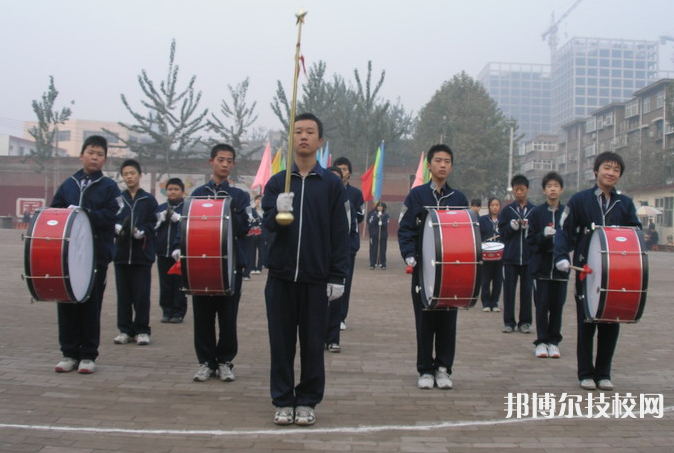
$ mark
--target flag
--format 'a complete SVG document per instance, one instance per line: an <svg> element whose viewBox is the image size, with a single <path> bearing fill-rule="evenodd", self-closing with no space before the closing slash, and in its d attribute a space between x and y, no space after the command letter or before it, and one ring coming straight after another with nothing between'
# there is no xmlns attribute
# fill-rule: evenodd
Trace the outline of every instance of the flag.
<svg viewBox="0 0 674 453"><path fill-rule="evenodd" d="M329 143L326 142L326 144L325 148L321 147L318 151L317 158L318 162L323 168L327 168L330 166L329 157Z"/></svg>
<svg viewBox="0 0 674 453"><path fill-rule="evenodd" d="M429 178L428 166L425 163L424 154L422 151L421 157L418 168L416 172L415 179L412 188L419 186L428 182Z"/></svg>
<svg viewBox="0 0 674 453"><path fill-rule="evenodd" d="M329 151L329 142L326 142L326 144L323 158L325 163L324 168L329 168L331 165L331 157Z"/></svg>
<svg viewBox="0 0 674 453"><path fill-rule="evenodd" d="M384 146L383 140L380 146L377 151L374 165L373 180L374 180L372 190L373 201L376 202L381 199L382 192L383 178Z"/></svg>
<svg viewBox="0 0 674 453"><path fill-rule="evenodd" d="M271 174L274 175L278 173L284 169L282 163L283 157L281 148L279 148L276 153L272 161L271 166Z"/></svg>
<svg viewBox="0 0 674 453"><path fill-rule="evenodd" d="M362 183L361 188L363 195L364 201L373 201L372 191L373 185L373 181L374 163L360 178Z"/></svg>
<svg viewBox="0 0 674 453"><path fill-rule="evenodd" d="M271 177L271 151L270 142L267 142L256 176L252 185L251 184L251 189L255 189L256 187L260 187L260 193L263 193L264 188L268 181Z"/></svg>

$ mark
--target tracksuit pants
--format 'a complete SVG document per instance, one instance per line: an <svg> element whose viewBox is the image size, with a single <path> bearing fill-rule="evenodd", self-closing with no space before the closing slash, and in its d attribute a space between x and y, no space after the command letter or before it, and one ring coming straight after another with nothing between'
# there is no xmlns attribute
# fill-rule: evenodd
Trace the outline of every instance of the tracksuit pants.
<svg viewBox="0 0 674 453"><path fill-rule="evenodd" d="M159 302L163 316L168 318L185 317L187 309L187 298L185 294L181 289L183 285L181 275L168 275L169 269L177 262L171 257L157 256L157 265L159 280L159 287L160 291Z"/></svg>
<svg viewBox="0 0 674 453"><path fill-rule="evenodd" d="M504 320L504 325L512 327L520 327L524 324L532 325L532 278L529 273L527 265L504 264L504 279L503 283L504 295L504 308L503 312ZM520 299L519 322L515 319L515 304L516 290L518 279L520 280Z"/></svg>
<svg viewBox="0 0 674 453"><path fill-rule="evenodd" d="M561 333L562 323L562 314L567 292L567 287L568 281L562 280L535 279L534 284L534 301L536 309L536 328L537 338L534 342L535 345L542 344L546 344L559 345L563 338Z"/></svg>
<svg viewBox="0 0 674 453"><path fill-rule="evenodd" d="M150 307L151 273L151 264L115 264L115 271L117 291L117 326L119 331L133 337L139 334L151 334L151 330L149 325Z"/></svg>
<svg viewBox="0 0 674 453"><path fill-rule="evenodd" d="M481 302L482 301L483 308L493 308L497 307L500 296L503 282L503 266L500 260L498 261L484 261L482 269Z"/></svg>

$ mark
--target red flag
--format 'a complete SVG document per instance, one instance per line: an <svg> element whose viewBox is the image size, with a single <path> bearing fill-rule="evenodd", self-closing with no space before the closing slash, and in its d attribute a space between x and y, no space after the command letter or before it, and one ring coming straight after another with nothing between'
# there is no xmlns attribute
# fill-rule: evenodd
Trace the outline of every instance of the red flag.
<svg viewBox="0 0 674 453"><path fill-rule="evenodd" d="M167 273L169 275L182 275L181 268L181 261L179 260L171 267Z"/></svg>
<svg viewBox="0 0 674 453"><path fill-rule="evenodd" d="M364 201L373 201L372 188L374 181L373 174L375 165L373 164L360 178L362 183L361 186L361 190L363 194Z"/></svg>
<svg viewBox="0 0 674 453"><path fill-rule="evenodd" d="M256 187L260 187L260 193L263 193L264 188L268 181L271 177L271 162L272 164L270 143L269 141L266 145L260 164L259 168L253 183L251 186L251 189L255 189Z"/></svg>

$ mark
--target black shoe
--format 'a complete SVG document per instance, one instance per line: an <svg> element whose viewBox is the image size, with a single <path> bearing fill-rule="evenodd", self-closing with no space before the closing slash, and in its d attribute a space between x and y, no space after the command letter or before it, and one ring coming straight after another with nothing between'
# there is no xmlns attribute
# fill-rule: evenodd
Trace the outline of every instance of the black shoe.
<svg viewBox="0 0 674 453"><path fill-rule="evenodd" d="M183 317L172 317L169 322L174 324L178 324L183 322Z"/></svg>

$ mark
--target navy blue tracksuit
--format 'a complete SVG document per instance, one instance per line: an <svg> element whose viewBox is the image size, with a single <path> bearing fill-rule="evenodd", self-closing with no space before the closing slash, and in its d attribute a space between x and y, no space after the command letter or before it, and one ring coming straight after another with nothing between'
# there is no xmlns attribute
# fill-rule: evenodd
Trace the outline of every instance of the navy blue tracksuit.
<svg viewBox="0 0 674 453"><path fill-rule="evenodd" d="M152 334L149 323L150 307L151 267L155 259L155 238L154 229L156 217L157 202L154 196L140 188L133 199L128 190L124 191L120 197L123 205L123 209L116 219L117 224L122 224L126 222L129 226L124 241L118 236L115 242L115 253L114 257L117 294L117 326L119 331L133 337L139 334ZM134 229L145 232L144 238L139 239L133 237Z"/></svg>
<svg viewBox="0 0 674 453"><path fill-rule="evenodd" d="M554 248L554 262L556 263L563 259L569 259L569 254L574 248L573 264L582 267L587 262L584 252L590 239L592 225L608 226L612 225L641 227L633 201L628 197L618 193L613 189L608 200L604 196L602 191L595 185L594 187L577 193L571 197L562 215L560 223L562 229L556 234ZM611 365L619 334L620 325L616 323L587 323L582 297L582 285L577 272L575 298L577 307L578 335L577 357L578 361L578 380L591 379L599 380L611 378ZM595 332L598 332L596 361L593 361L593 344Z"/></svg>
<svg viewBox="0 0 674 453"><path fill-rule="evenodd" d="M368 215L368 221L367 219L370 241L370 267L373 268L378 265L382 268L386 268L386 258L388 234L388 226L390 218L389 214L384 211L380 217L375 207Z"/></svg>
<svg viewBox="0 0 674 453"><path fill-rule="evenodd" d="M398 232L398 239L402 258L414 257L418 264L413 269L411 292L416 326L417 348L417 370L420 375L431 374L440 367L445 367L451 375L455 354L457 309L441 310L424 310L420 294L415 290L419 284L419 269L423 264L418 253L418 243L421 238L421 218L426 211L425 206L440 206L463 207L468 208L468 200L462 192L453 189L445 183L438 193L435 185L432 181L412 189L405 199L403 213Z"/></svg>
<svg viewBox="0 0 674 453"><path fill-rule="evenodd" d="M503 288L504 292L504 325L514 328L532 324L532 278L528 268L528 263L530 255L527 242L528 230L521 227L517 230L513 230L510 224L511 220L527 221L535 205L528 202L523 208L516 200L504 208L499 215L499 228L502 239L505 245L503 258L504 272ZM520 299L519 322L515 316L515 300L518 277L520 281Z"/></svg>
<svg viewBox="0 0 674 453"><path fill-rule="evenodd" d="M269 272L265 292L271 355L270 381L272 402L276 407L315 406L322 400L325 386L324 351L328 304L326 289L328 283L344 284L349 272L350 228L348 217L350 208L342 180L317 164L306 176L302 176L295 165L292 170L290 190L294 193L293 206L294 222L287 226L281 226L275 222L277 196L284 191L285 170L271 177L265 188L262 205L264 211L263 226L275 234L269 250L268 261ZM301 372L299 384L295 386L294 363L298 333L301 353Z"/></svg>
<svg viewBox="0 0 674 453"><path fill-rule="evenodd" d="M248 216L245 208L250 207L250 198L247 192L229 185L227 181L217 184L211 179L207 184L199 187L192 192L191 197L204 197L217 198L232 197L231 213L234 231L234 246L236 253L236 268L233 294L212 296L193 295L194 337L195 350L199 364L206 364L213 370L217 370L219 364L232 363L238 351L237 322L239 301L241 296L242 270L247 264L247 255L245 247L245 239L249 229ZM216 316L219 331L216 337ZM181 233L177 233L177 240L179 243Z"/></svg>
<svg viewBox="0 0 674 453"><path fill-rule="evenodd" d="M482 267L481 301L484 308L496 308L498 304L503 282L503 267L502 260L484 261ZM499 235L498 220L493 220L489 214L479 217L480 234L483 242L494 242L501 243L500 238L488 239Z"/></svg>
<svg viewBox="0 0 674 453"><path fill-rule="evenodd" d="M182 280L180 275L169 275L168 272L175 262L172 256L173 246L180 227L180 222L172 221L170 213L164 221L159 221L159 217L162 213L166 213L170 206L172 212L182 215L184 203L182 200L176 204L162 203L157 209L157 216L158 220L155 226L157 265L159 280L159 286L160 292L159 303L162 310L162 317L169 319L184 318L187 310L187 299L185 294L182 290Z"/></svg>
<svg viewBox="0 0 674 453"><path fill-rule="evenodd" d="M52 208L66 208L71 205L79 206L85 209L89 215L93 231L96 262L96 271L93 288L90 296L85 302L76 304L66 303L55 304L57 309L60 347L63 356L79 360L96 360L100 341L100 314L106 283L107 269L112 256L115 216L120 209L117 199L120 193L118 186L112 179L103 176L102 172L86 175L82 169L61 184L51 203ZM87 176L87 185L83 188L83 182Z"/></svg>
<svg viewBox="0 0 674 453"><path fill-rule="evenodd" d="M365 204L362 192L359 189L347 184L346 189L348 199L352 208L352 218L355 214L355 235L352 229L351 240L350 269L346 280L344 296L340 298L341 302L341 321L345 322L348 312L350 301L350 296L355 266L355 257L360 248L360 234L359 225L363 222L365 215Z"/></svg>
<svg viewBox="0 0 674 453"><path fill-rule="evenodd" d="M557 234L546 237L544 233L546 225L556 229L560 229L560 221L564 206L560 204L557 208L552 208L547 202L535 208L529 218L529 233L527 239L530 248L531 256L529 267L531 274L534 279L534 301L536 308L536 326L537 338L534 342L535 345L544 344L559 345L563 338L561 332L563 307L566 299L568 278L568 273L559 272L554 265L553 258L554 241Z"/></svg>

